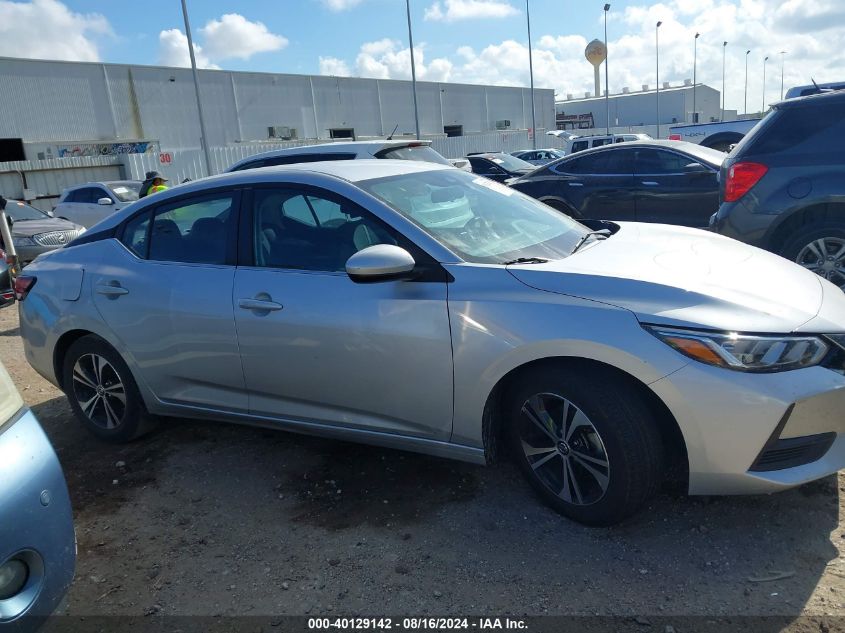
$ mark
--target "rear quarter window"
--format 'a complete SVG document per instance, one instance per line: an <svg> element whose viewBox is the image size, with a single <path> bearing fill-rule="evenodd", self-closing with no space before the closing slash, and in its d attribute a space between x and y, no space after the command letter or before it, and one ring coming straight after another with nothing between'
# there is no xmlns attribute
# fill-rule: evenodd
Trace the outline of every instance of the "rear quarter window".
<svg viewBox="0 0 845 633"><path fill-rule="evenodd" d="M809 106L780 109L774 112L770 120L761 125L736 148L737 153L750 154L771 154L785 152L796 154L814 154L837 155L841 158L835 162L841 163L843 152L842 147L845 142L845 120L842 103L837 100L837 103L816 104Z"/></svg>

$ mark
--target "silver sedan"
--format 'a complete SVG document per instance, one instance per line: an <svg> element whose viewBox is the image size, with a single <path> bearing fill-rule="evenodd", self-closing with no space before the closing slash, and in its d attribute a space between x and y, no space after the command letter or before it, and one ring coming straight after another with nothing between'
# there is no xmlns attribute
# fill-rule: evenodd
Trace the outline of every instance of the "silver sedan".
<svg viewBox="0 0 845 633"><path fill-rule="evenodd" d="M162 415L233 421L429 453L483 464L511 454L541 497L559 512L586 524L611 525L638 510L670 472L681 478L691 494L773 492L820 478L845 467L845 294L807 270L767 252L707 232L660 225L596 222L584 225L493 181L451 168L414 161L335 161L253 170L209 178L145 199L101 222L68 247L38 258L16 282L26 357L36 370L66 392L79 421L104 440L128 441L142 434Z"/></svg>

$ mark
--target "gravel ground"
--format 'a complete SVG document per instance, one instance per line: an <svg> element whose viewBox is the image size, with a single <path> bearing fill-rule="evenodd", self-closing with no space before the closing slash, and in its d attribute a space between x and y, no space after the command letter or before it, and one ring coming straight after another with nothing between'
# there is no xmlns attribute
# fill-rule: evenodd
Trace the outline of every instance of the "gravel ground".
<svg viewBox="0 0 845 633"><path fill-rule="evenodd" d="M68 597L69 615L223 615L482 614L486 613L660 616L685 615L845 615L845 533L840 524L842 475L778 495L734 498L687 498L664 493L626 524L610 529L587 529L562 518L540 504L510 463L484 468L418 455L241 426L168 420L157 432L129 445L113 446L94 439L74 419L63 395L38 376L24 360L15 307L0 312L0 358L46 429L62 462L73 502L79 551L76 579Z"/></svg>

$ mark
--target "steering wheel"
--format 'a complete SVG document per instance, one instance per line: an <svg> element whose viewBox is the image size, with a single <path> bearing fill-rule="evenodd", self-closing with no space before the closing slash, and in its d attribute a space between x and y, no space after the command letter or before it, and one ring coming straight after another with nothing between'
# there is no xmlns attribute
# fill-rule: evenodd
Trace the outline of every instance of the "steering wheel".
<svg viewBox="0 0 845 633"><path fill-rule="evenodd" d="M501 239L495 228L494 224L487 219L481 216L476 216L467 222L464 228L466 236L472 241L477 242L487 241L491 239Z"/></svg>

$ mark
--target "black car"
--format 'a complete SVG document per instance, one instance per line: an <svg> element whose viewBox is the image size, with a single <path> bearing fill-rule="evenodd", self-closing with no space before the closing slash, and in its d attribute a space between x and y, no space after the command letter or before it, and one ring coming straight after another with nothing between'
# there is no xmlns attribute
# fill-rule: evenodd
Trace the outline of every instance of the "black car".
<svg viewBox="0 0 845 633"><path fill-rule="evenodd" d="M771 111L731 152L722 167L721 205L712 222L712 228L720 233L779 254L816 272L845 290L845 148L845 90L790 99L774 105Z"/></svg>
<svg viewBox="0 0 845 633"><path fill-rule="evenodd" d="M719 168L726 155L722 152L684 142L651 140L621 143L582 151L554 162L510 183L512 187L535 198L575 218L586 219L655 222L706 228L711 216L718 207L718 178Z"/></svg>
<svg viewBox="0 0 845 633"><path fill-rule="evenodd" d="M503 182L526 175L538 168L528 162L508 154L492 152L469 154L467 157L474 173L481 175L499 182Z"/></svg>

